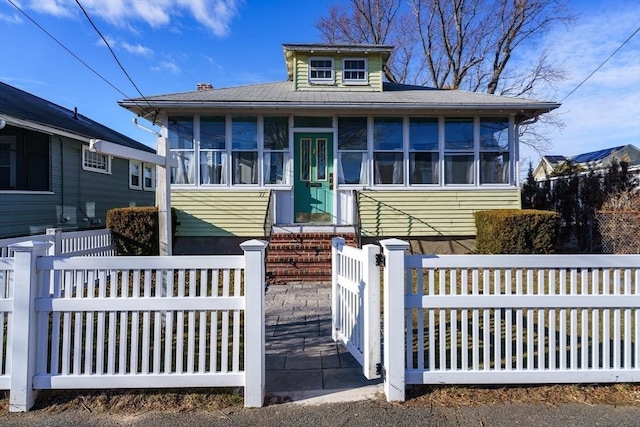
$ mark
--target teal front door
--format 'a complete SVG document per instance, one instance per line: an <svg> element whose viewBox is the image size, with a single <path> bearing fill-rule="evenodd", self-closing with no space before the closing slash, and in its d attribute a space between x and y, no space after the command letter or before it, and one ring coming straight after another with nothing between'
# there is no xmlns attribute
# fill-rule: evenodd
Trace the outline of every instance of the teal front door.
<svg viewBox="0 0 640 427"><path fill-rule="evenodd" d="M295 147L294 151L295 159L294 188L294 218L296 223L333 223L333 135L329 133L296 133L295 138Z"/></svg>

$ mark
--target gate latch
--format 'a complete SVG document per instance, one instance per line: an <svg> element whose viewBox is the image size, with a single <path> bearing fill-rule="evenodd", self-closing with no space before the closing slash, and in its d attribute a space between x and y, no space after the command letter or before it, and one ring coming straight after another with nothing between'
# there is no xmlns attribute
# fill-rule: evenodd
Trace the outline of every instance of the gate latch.
<svg viewBox="0 0 640 427"><path fill-rule="evenodd" d="M376 375L382 375L382 367L381 363L377 363L376 366Z"/></svg>
<svg viewBox="0 0 640 427"><path fill-rule="evenodd" d="M384 254L376 254L375 259L376 260L375 262L376 266L381 266L385 267L385 258Z"/></svg>

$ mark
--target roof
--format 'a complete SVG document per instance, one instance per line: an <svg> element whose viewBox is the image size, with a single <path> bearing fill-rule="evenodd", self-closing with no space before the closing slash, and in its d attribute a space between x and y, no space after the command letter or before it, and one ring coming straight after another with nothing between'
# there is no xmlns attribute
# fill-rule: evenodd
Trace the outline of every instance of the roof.
<svg viewBox="0 0 640 427"><path fill-rule="evenodd" d="M155 153L155 150L91 119L81 114L77 114L70 110L9 85L0 81L0 116L11 124L14 118L13 124L20 126L24 121L44 126L51 129L73 134L83 138L94 139L99 139L111 142L127 147L148 152Z"/></svg>
<svg viewBox="0 0 640 427"><path fill-rule="evenodd" d="M446 110L465 113L462 110L511 112L516 112L521 120L533 117L559 107L558 103L495 95L483 93L440 89L418 86L389 83L383 83L383 92L358 92L336 89L317 91L295 91L292 81L279 82L160 95L119 101L120 105L139 115L152 118L158 109L216 109L226 111L236 109L272 109L296 111L307 110L323 110L355 112L359 111L391 110L421 113L439 113ZM148 108L149 104L153 109Z"/></svg>
<svg viewBox="0 0 640 427"><path fill-rule="evenodd" d="M619 151L626 146L619 146L617 147L609 148L587 153L577 155L570 158L571 161L575 163L579 163L596 162L605 159L613 153Z"/></svg>

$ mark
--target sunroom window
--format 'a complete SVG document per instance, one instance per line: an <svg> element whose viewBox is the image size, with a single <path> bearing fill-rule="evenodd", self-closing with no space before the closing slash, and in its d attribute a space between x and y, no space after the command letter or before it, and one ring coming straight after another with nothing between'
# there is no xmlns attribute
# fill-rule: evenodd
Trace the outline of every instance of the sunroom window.
<svg viewBox="0 0 640 427"><path fill-rule="evenodd" d="M232 151L233 163L232 180L233 184L246 185L258 185L258 157L257 134L257 118L254 116L234 116L232 119Z"/></svg>
<svg viewBox="0 0 640 427"><path fill-rule="evenodd" d="M334 64L333 59L329 58L318 58L314 59L309 59L309 78L310 82L315 82L326 83L333 82L334 78Z"/></svg>
<svg viewBox="0 0 640 427"><path fill-rule="evenodd" d="M474 155L474 127L473 118L445 118L445 133L444 137L445 143L444 167L445 179L444 181L445 185L457 185L474 184L475 180Z"/></svg>
<svg viewBox="0 0 640 427"><path fill-rule="evenodd" d="M382 117L378 118L374 118L374 139L373 143L374 155L374 184L379 185L383 185L394 184L398 185L404 183L403 170L403 121L402 117Z"/></svg>
<svg viewBox="0 0 640 427"><path fill-rule="evenodd" d="M196 161L195 155L193 116L173 116L168 118L168 140L172 158L177 160L179 166L171 168L171 184L195 184Z"/></svg>
<svg viewBox="0 0 640 427"><path fill-rule="evenodd" d="M367 135L367 117L340 117L338 120L338 180L339 184L352 185L362 185L366 184Z"/></svg>
<svg viewBox="0 0 640 427"><path fill-rule="evenodd" d="M480 122L480 174L481 184L508 184L510 180L509 169L509 140L508 136L509 120L506 118L482 118Z"/></svg>
<svg viewBox="0 0 640 427"><path fill-rule="evenodd" d="M264 180L264 185L283 185L288 184L288 174L287 170L289 162L289 121L288 117L264 117L264 151L263 158Z"/></svg>
<svg viewBox="0 0 640 427"><path fill-rule="evenodd" d="M345 59L343 62L343 67L342 76L343 82L348 83L367 83L367 63L366 59Z"/></svg>
<svg viewBox="0 0 640 427"><path fill-rule="evenodd" d="M227 180L227 164L228 164L225 141L225 116L216 116L210 117L204 116L200 118L200 140L199 144L200 166L200 184L206 185L211 184L226 184Z"/></svg>
<svg viewBox="0 0 640 427"><path fill-rule="evenodd" d="M410 118L409 125L409 182L411 185L430 184L438 184L440 171L439 166L438 132L438 118Z"/></svg>

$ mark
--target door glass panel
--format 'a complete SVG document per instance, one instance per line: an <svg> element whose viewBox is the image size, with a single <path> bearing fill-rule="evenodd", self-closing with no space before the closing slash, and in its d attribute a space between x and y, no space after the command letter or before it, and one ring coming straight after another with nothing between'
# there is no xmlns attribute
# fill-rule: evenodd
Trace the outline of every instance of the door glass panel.
<svg viewBox="0 0 640 427"><path fill-rule="evenodd" d="M317 180L327 180L327 143L326 139L317 139Z"/></svg>
<svg viewBox="0 0 640 427"><path fill-rule="evenodd" d="M311 176L311 139L301 139L301 148L300 171L300 181L309 181Z"/></svg>

